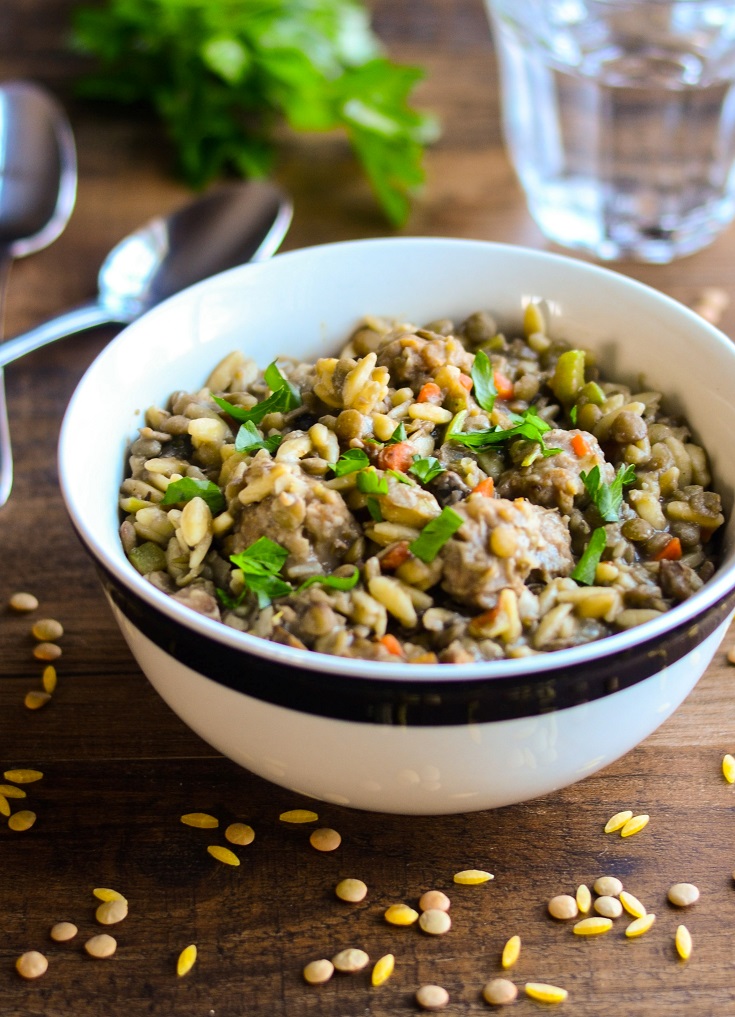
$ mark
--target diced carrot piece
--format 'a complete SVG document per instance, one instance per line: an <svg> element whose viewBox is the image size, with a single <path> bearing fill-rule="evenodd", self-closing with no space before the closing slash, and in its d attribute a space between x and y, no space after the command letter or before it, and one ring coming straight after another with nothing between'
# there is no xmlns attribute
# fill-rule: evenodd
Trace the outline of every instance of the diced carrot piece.
<svg viewBox="0 0 735 1017"><path fill-rule="evenodd" d="M576 455L581 458L589 454L591 450L587 442L581 433L576 433L571 440L572 447Z"/></svg>
<svg viewBox="0 0 735 1017"><path fill-rule="evenodd" d="M393 571L402 565L411 555L409 548L408 541L401 541L388 549L379 559L382 571Z"/></svg>
<svg viewBox="0 0 735 1017"><path fill-rule="evenodd" d="M494 380L497 393L499 398L505 400L512 399L514 392L514 387L512 382L504 375L498 371L494 371Z"/></svg>
<svg viewBox="0 0 735 1017"><path fill-rule="evenodd" d="M494 487L494 481L492 477L488 477L474 487L471 494L478 494L487 497L494 497L495 488Z"/></svg>
<svg viewBox="0 0 735 1017"><path fill-rule="evenodd" d="M408 442L398 442L398 443L386 446L380 450L378 457L377 464L379 468L386 470L392 469L402 472L406 472L413 463L413 457L416 453L415 447Z"/></svg>
<svg viewBox="0 0 735 1017"><path fill-rule="evenodd" d="M682 555L682 549L679 537L672 537L666 545L655 555L653 560L660 561L667 560L676 561L681 559Z"/></svg>
<svg viewBox="0 0 735 1017"><path fill-rule="evenodd" d="M459 382L468 392L472 390L474 383L471 377L466 374L461 373L459 377Z"/></svg>
<svg viewBox="0 0 735 1017"><path fill-rule="evenodd" d="M417 399L418 402L427 402L435 404L440 404L443 400L443 394L441 388L435 382L427 382L422 387L419 392Z"/></svg>
<svg viewBox="0 0 735 1017"><path fill-rule="evenodd" d="M379 642L389 653L403 657L404 655L403 649L398 639L392 634L389 633L380 638Z"/></svg>

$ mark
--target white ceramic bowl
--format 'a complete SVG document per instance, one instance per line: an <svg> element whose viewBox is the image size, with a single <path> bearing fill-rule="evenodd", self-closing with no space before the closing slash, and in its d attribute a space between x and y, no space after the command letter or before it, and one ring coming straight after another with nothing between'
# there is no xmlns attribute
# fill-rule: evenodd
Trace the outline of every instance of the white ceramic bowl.
<svg viewBox="0 0 735 1017"><path fill-rule="evenodd" d="M67 507L78 534L95 561L116 618L135 658L168 705L212 746L255 773L295 791L327 801L377 811L429 814L470 811L518 802L562 787L606 766L645 738L677 708L703 673L724 634L735 605L735 539L730 515L724 565L698 593L655 621L591 644L519 660L453 665L406 665L348 660L291 648L243 634L200 616L151 587L127 562L119 541L117 499L127 446L148 406L166 400L172 390L200 388L214 363L234 348L243 348L264 366L278 354L308 359L334 352L366 312L420 323L488 308L501 320L518 320L523 303L545 299L551 333L598 350L613 378L643 377L685 411L696 434L708 450L727 514L732 510L735 473L732 438L735 433L735 346L693 312L651 289L605 269L547 253L482 242L433 238L354 241L301 250L219 275L175 297L126 328L91 365L70 402L60 440L60 478ZM94 447L93 470L85 453L91 434Z"/></svg>

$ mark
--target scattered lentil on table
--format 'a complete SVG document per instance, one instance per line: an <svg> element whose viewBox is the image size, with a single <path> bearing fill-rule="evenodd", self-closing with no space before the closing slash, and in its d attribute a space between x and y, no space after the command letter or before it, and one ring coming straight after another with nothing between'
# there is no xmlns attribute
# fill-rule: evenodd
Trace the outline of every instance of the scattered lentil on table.
<svg viewBox="0 0 735 1017"><path fill-rule="evenodd" d="M623 889L623 885L620 879L613 876L601 876L596 879L593 885L594 892L600 896L618 896Z"/></svg>
<svg viewBox="0 0 735 1017"><path fill-rule="evenodd" d="M442 1009L448 1005L450 997L448 992L444 987L433 984L426 984L419 987L415 994L416 1001L420 1007L426 1010L437 1010Z"/></svg>
<svg viewBox="0 0 735 1017"><path fill-rule="evenodd" d="M303 969L303 977L306 982L314 985L326 983L333 975L335 968L333 963L328 959L322 958L307 963Z"/></svg>
<svg viewBox="0 0 735 1017"><path fill-rule="evenodd" d="M332 963L337 971L345 973L355 973L364 969L369 964L369 956L365 951L360 948L349 947L342 950L332 957Z"/></svg>
<svg viewBox="0 0 735 1017"><path fill-rule="evenodd" d="M355 903L362 901L367 895L367 886L362 880L350 877L340 880L335 888L335 893L338 898L346 902Z"/></svg>
<svg viewBox="0 0 735 1017"><path fill-rule="evenodd" d="M442 891L436 890L424 891L418 902L419 910L424 911L431 909L436 909L445 911L449 911L451 904L450 898Z"/></svg>
<svg viewBox="0 0 735 1017"><path fill-rule="evenodd" d="M246 846L252 844L255 838L255 832L251 826L247 824L239 822L229 824L224 833L226 839L231 843L241 846Z"/></svg>
<svg viewBox="0 0 735 1017"><path fill-rule="evenodd" d="M78 933L78 928L74 923L67 921L61 921L54 924L49 932L51 939L57 942L67 942L74 938Z"/></svg>
<svg viewBox="0 0 735 1017"><path fill-rule="evenodd" d="M16 970L24 979L31 980L35 979L44 975L48 968L48 960L43 954L35 950L31 950L21 955L16 961Z"/></svg>
<svg viewBox="0 0 735 1017"><path fill-rule="evenodd" d="M495 1006L500 1006L509 1004L515 1001L519 991L513 982L505 978L499 977L490 980L484 986L482 990L483 999L490 1005Z"/></svg>
<svg viewBox="0 0 735 1017"><path fill-rule="evenodd" d="M637 897L625 890L621 890L619 897L621 903L626 912L636 918L644 917L647 913L647 909Z"/></svg>
<svg viewBox="0 0 735 1017"><path fill-rule="evenodd" d="M310 844L317 850L321 852L330 852L335 850L341 845L341 836L336 830L329 828L318 828L312 832L309 838Z"/></svg>
<svg viewBox="0 0 735 1017"><path fill-rule="evenodd" d="M628 925L625 931L626 938L636 938L648 932L656 920L656 915L652 913L648 913L643 916L636 918Z"/></svg>
<svg viewBox="0 0 735 1017"><path fill-rule="evenodd" d="M197 957L197 946L194 944L190 944L181 951L177 960L177 976L182 977L189 973L195 964Z"/></svg>
<svg viewBox="0 0 735 1017"><path fill-rule="evenodd" d="M96 959L107 959L115 954L117 947L117 942L115 938L106 933L102 933L91 937L85 942L84 946L87 953L92 957Z"/></svg>
<svg viewBox="0 0 735 1017"><path fill-rule="evenodd" d="M30 613L37 609L39 605L38 599L31 593L19 591L13 594L10 598L8 603L10 608L14 611L20 613Z"/></svg>
<svg viewBox="0 0 735 1017"><path fill-rule="evenodd" d="M694 884L686 882L681 882L672 885L667 892L668 900L674 905L678 907L686 907L690 906L700 899L700 891Z"/></svg>
<svg viewBox="0 0 735 1017"><path fill-rule="evenodd" d="M675 935L675 948L679 956L683 960L688 960L691 955L693 947L692 937L687 927L682 924L677 927Z"/></svg>
<svg viewBox="0 0 735 1017"><path fill-rule="evenodd" d="M566 894L561 894L551 898L548 904L548 910L550 915L554 918L560 920L568 920L576 917L578 913L578 904L573 896Z"/></svg>
<svg viewBox="0 0 735 1017"><path fill-rule="evenodd" d="M452 921L448 912L438 909L428 909L419 915L419 926L421 930L430 935L444 935L451 929Z"/></svg>
<svg viewBox="0 0 735 1017"><path fill-rule="evenodd" d="M376 987L384 984L390 978L394 971L395 967L395 957L392 953L388 953L380 958L375 964L371 973L371 984Z"/></svg>

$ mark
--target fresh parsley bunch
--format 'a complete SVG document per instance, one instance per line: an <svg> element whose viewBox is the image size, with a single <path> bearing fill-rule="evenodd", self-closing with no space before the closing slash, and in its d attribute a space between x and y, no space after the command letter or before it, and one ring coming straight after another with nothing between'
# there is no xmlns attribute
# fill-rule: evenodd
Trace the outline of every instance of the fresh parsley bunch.
<svg viewBox="0 0 735 1017"><path fill-rule="evenodd" d="M411 197L423 181L423 147L437 136L434 118L410 108L409 95L424 73L419 68L394 64L385 57L360 0L105 0L100 6L78 8L73 19L73 40L77 49L97 59L97 69L80 81L80 92L88 97L150 106L165 126L176 153L180 173L192 187L201 187L227 170L249 178L268 174L274 157L273 131L283 120L293 131L345 131L389 220L396 226L406 221Z"/></svg>

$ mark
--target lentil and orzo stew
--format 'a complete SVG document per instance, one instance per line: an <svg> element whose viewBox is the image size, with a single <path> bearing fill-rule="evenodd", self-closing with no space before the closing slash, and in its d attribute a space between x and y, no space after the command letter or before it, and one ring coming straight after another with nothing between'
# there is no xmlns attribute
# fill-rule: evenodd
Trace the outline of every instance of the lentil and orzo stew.
<svg viewBox="0 0 735 1017"><path fill-rule="evenodd" d="M442 319L420 327L367 317L339 355L308 364L276 359L265 371L236 351L215 367L201 391L173 393L165 407L151 407L130 452L130 471L120 490L122 543L131 562L153 585L199 613L242 631L292 646L361 659L453 663L521 656L585 643L651 619L686 598L711 577L716 565L713 536L724 520L703 449L693 441L686 422L667 415L659 392L628 387L601 376L593 355L548 336L539 307L530 305L515 337L500 334L490 314L481 310L460 323Z"/></svg>

